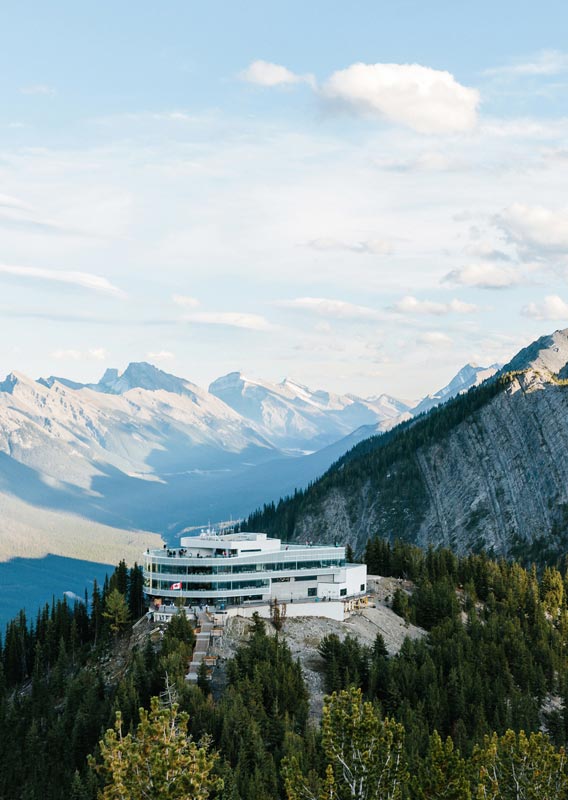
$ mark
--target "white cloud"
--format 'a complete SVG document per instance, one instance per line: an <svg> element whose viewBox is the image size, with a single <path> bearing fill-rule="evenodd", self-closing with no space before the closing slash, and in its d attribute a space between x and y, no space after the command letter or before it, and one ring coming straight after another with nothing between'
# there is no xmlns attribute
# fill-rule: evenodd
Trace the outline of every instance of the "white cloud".
<svg viewBox="0 0 568 800"><path fill-rule="evenodd" d="M444 276L441 282L455 285L473 287L485 289L500 289L515 286L522 282L518 271L512 267L501 263L481 262L467 265L459 269L453 270Z"/></svg>
<svg viewBox="0 0 568 800"><path fill-rule="evenodd" d="M59 360L81 360L82 356L81 351L74 349L58 349L50 354L52 358Z"/></svg>
<svg viewBox="0 0 568 800"><path fill-rule="evenodd" d="M249 313L233 312L193 312L183 317L186 322L211 325L219 325L240 328L258 331L266 331L272 329L272 325L263 316Z"/></svg>
<svg viewBox="0 0 568 800"><path fill-rule="evenodd" d="M332 252L334 251L376 255L388 255L392 253L393 249L391 243L385 240L377 239L348 242L332 238L322 237L307 242L308 247L315 250L325 252Z"/></svg>
<svg viewBox="0 0 568 800"><path fill-rule="evenodd" d="M23 202L19 198L4 194L0 194L0 208L15 209L19 211L29 211L31 210L30 206Z"/></svg>
<svg viewBox="0 0 568 800"><path fill-rule="evenodd" d="M159 351L155 352L149 351L146 355L148 359L159 362L162 361L170 361L175 359L175 356L172 352L164 350Z"/></svg>
<svg viewBox="0 0 568 800"><path fill-rule="evenodd" d="M412 296L406 296L393 305L393 310L403 313L434 315L445 315L450 313L469 314L478 311L478 306L473 304L469 304L454 298L449 303L442 303L425 300L419 300Z"/></svg>
<svg viewBox="0 0 568 800"><path fill-rule="evenodd" d="M75 349L58 349L51 353L51 357L57 360L71 360L75 361L86 360L90 360L103 361L107 356L107 351L103 348L98 347L94 348L90 348L85 352Z"/></svg>
<svg viewBox="0 0 568 800"><path fill-rule="evenodd" d="M555 50L543 50L524 62L519 62L488 69L483 72L487 75L516 77L529 76L547 76L559 74L568 70L568 54Z"/></svg>
<svg viewBox="0 0 568 800"><path fill-rule="evenodd" d="M374 160L374 162L379 169L395 172L450 172L464 170L468 168L468 164L467 160L445 152L428 151L419 153L415 156L391 157L381 157Z"/></svg>
<svg viewBox="0 0 568 800"><path fill-rule="evenodd" d="M199 306L199 301L195 298L190 296L174 294L172 297L173 302L177 305L187 308L194 308Z"/></svg>
<svg viewBox="0 0 568 800"><path fill-rule="evenodd" d="M448 346L452 343L452 339L446 334L440 331L429 331L422 334L419 340L417 340L418 344L425 344L429 346L440 347L444 347Z"/></svg>
<svg viewBox="0 0 568 800"><path fill-rule="evenodd" d="M568 319L568 304L557 295L551 295L544 298L543 302L539 303L531 302L521 310L522 315L538 320L564 320Z"/></svg>
<svg viewBox="0 0 568 800"><path fill-rule="evenodd" d="M378 115L426 134L449 133L468 131L476 125L479 100L479 91L460 85L449 72L436 70L416 64L372 64L356 63L345 69L334 72L325 84L322 91L324 97L339 102L360 113Z"/></svg>
<svg viewBox="0 0 568 800"><path fill-rule="evenodd" d="M525 257L539 256L552 253L568 253L568 207L554 211L543 206L530 206L519 203L514 203L499 214L495 219L495 224L504 232L508 239L518 247L521 255Z"/></svg>
<svg viewBox="0 0 568 800"><path fill-rule="evenodd" d="M119 296L124 294L122 291L111 283L104 277L90 273L76 271L47 269L43 268L27 267L4 264L0 264L0 274L10 275L27 280L35 280L50 281L75 285L86 289Z"/></svg>
<svg viewBox="0 0 568 800"><path fill-rule="evenodd" d="M305 83L314 85L314 81L313 76L296 74L284 66L262 60L256 60L249 65L245 70L240 73L240 78L248 82L267 87Z"/></svg>
<svg viewBox="0 0 568 800"><path fill-rule="evenodd" d="M383 313L375 309L365 306L358 305L343 301L325 298L303 297L290 300L277 301L275 304L283 308L287 308L302 311L319 316L339 319L360 320L382 320L385 318Z"/></svg>
<svg viewBox="0 0 568 800"><path fill-rule="evenodd" d="M54 88L44 84L38 84L34 85L25 86L20 88L20 93L27 95L35 95L52 96L56 94L56 90Z"/></svg>
<svg viewBox="0 0 568 800"><path fill-rule="evenodd" d="M107 351L101 347L91 348L88 351L88 356L95 360L102 361L106 359L107 355Z"/></svg>

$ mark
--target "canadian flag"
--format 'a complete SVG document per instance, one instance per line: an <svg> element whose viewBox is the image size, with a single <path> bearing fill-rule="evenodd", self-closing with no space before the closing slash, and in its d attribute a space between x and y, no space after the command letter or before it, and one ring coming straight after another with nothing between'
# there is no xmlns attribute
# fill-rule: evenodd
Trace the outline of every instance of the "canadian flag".
<svg viewBox="0 0 568 800"><path fill-rule="evenodd" d="M181 582L177 582L172 584L171 583L170 590L181 590L182 588L182 584Z"/></svg>

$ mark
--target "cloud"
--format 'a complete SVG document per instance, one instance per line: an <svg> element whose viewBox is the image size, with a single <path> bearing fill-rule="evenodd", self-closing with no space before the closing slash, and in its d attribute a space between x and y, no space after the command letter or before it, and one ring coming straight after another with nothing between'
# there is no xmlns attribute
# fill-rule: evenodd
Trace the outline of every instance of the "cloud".
<svg viewBox="0 0 568 800"><path fill-rule="evenodd" d="M189 296L174 294L172 297L173 302L177 305L187 308L194 308L198 306L200 301L193 297Z"/></svg>
<svg viewBox="0 0 568 800"><path fill-rule="evenodd" d="M59 360L79 360L83 357L81 351L73 349L58 349L50 354L52 358Z"/></svg>
<svg viewBox="0 0 568 800"><path fill-rule="evenodd" d="M88 354L91 358L95 360L102 361L107 357L107 352L103 347L93 348L89 349Z"/></svg>
<svg viewBox="0 0 568 800"><path fill-rule="evenodd" d="M151 351L146 354L147 358L153 361L170 361L175 359L175 355L171 351L160 350L162 351L153 352Z"/></svg>
<svg viewBox="0 0 568 800"><path fill-rule="evenodd" d="M391 243L385 240L377 239L352 242L347 242L331 238L316 238L308 242L306 246L312 249L323 252L331 252L335 251L342 252L350 252L360 254L383 255L388 255L392 253L393 249Z"/></svg>
<svg viewBox="0 0 568 800"><path fill-rule="evenodd" d="M568 304L557 295L551 295L544 298L543 302L539 303L531 302L521 310L522 315L538 320L564 320L568 319Z"/></svg>
<svg viewBox="0 0 568 800"><path fill-rule="evenodd" d="M486 289L501 289L519 285L522 281L521 277L516 269L501 263L481 262L467 265L459 269L453 270L446 274L442 279L442 283Z"/></svg>
<svg viewBox="0 0 568 800"><path fill-rule="evenodd" d="M415 64L377 63L373 64L355 63L344 69L333 72L320 89L313 76L294 73L285 66L257 59L239 75L242 80L266 87L272 87L306 83L325 100L335 103L358 114L377 116L408 127L421 133L432 134L454 133L472 130L477 121L477 111L480 99L478 90L460 85L451 73Z"/></svg>
<svg viewBox="0 0 568 800"><path fill-rule="evenodd" d="M381 157L374 160L375 165L380 169L392 172L404 173L409 172L452 172L468 169L468 164L467 159L444 152L429 151L421 153L415 156L407 157Z"/></svg>
<svg viewBox="0 0 568 800"><path fill-rule="evenodd" d="M262 60L256 60L249 65L239 76L244 81L266 87L270 87L303 83L307 83L313 86L314 82L313 76L296 74L284 66Z"/></svg>
<svg viewBox="0 0 568 800"><path fill-rule="evenodd" d="M445 315L450 313L469 314L478 311L478 306L466 303L457 299L453 299L448 303L441 303L425 300L421 301L412 296L406 296L392 306L393 310L403 313L434 315Z"/></svg>
<svg viewBox="0 0 568 800"><path fill-rule="evenodd" d="M425 344L429 346L440 347L444 347L448 346L452 343L452 339L446 334L440 331L429 331L424 333L423 333L417 341L418 344Z"/></svg>
<svg viewBox="0 0 568 800"><path fill-rule="evenodd" d="M274 327L263 316L255 314L238 312L193 312L183 317L186 322L210 325L219 325L258 331L265 331L270 330Z"/></svg>
<svg viewBox="0 0 568 800"><path fill-rule="evenodd" d="M561 254L568 253L568 208L554 211L543 206L530 206L519 203L515 203L504 210L494 218L495 223L505 234L508 240L516 245L522 258L542 257L547 254Z"/></svg>
<svg viewBox="0 0 568 800"><path fill-rule="evenodd" d="M19 90L21 94L30 95L34 95L53 96L56 94L56 90L54 88L44 84L38 84L21 87Z"/></svg>
<svg viewBox="0 0 568 800"><path fill-rule="evenodd" d="M58 349L50 354L52 358L59 360L73 360L77 361L82 360L90 360L103 361L107 356L107 351L101 347L97 347L95 348L91 348L85 352L80 351L76 349Z"/></svg>
<svg viewBox="0 0 568 800"><path fill-rule="evenodd" d="M547 76L560 74L568 70L568 55L558 50L543 50L533 56L530 60L522 62L518 62L488 69L484 71L484 75L497 76L517 77L530 76Z"/></svg>
<svg viewBox="0 0 568 800"><path fill-rule="evenodd" d="M305 312L323 317L331 317L336 319L353 320L384 320L385 316L383 313L375 309L365 306L358 305L343 301L324 298L305 297L302 297L291 300L286 300L278 301L274 304L282 308L287 308Z"/></svg>
<svg viewBox="0 0 568 800"><path fill-rule="evenodd" d="M26 280L33 280L50 281L75 285L86 289L118 296L124 296L123 292L102 276L78 271L58 270L2 264L0 264L0 274L9 275Z"/></svg>
<svg viewBox="0 0 568 800"><path fill-rule="evenodd" d="M30 206L29 206L18 198L0 193L0 208L13 209L19 211L29 211L31 210Z"/></svg>
<svg viewBox="0 0 568 800"><path fill-rule="evenodd" d="M439 134L461 132L471 130L476 124L478 107L480 98L477 90L460 85L451 73L432 69L416 64L402 64L382 63L372 64L356 63L345 69L334 72L323 86L322 95L329 100L336 101L356 112L368 115L377 115L425 134Z"/></svg>

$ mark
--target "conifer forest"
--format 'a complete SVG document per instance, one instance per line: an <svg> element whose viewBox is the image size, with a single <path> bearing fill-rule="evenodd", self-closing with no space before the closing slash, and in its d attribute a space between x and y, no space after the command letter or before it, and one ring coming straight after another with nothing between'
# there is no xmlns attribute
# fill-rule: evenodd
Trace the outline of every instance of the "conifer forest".
<svg viewBox="0 0 568 800"><path fill-rule="evenodd" d="M410 545L372 538L363 553L370 573L403 578L414 590L396 589L391 607L404 621L424 628L427 634L419 640L406 639L399 653L390 657L380 633L369 648L354 638L327 634L319 644L326 694L321 720L310 715L308 689L299 663L293 659L283 634L255 615L247 637L226 666L225 684L214 689L201 674L196 686L186 683L185 675L195 640L193 627L183 614L176 614L160 636L147 635L133 646L133 623L144 614L141 570L120 564L109 579L82 602L55 601L29 621L23 612L8 625L1 649L0 694L0 797L4 800L84 800L128 798L250 800L402 800L500 798L568 798L568 767L564 750L568 734L568 577L565 563L538 570L480 554L458 557L448 550L422 550Z"/></svg>

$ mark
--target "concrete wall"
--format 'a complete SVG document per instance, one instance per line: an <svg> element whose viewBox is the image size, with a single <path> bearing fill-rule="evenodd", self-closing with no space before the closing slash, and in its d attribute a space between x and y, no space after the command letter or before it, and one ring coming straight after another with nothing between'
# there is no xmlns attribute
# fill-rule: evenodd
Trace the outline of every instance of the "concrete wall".
<svg viewBox="0 0 568 800"><path fill-rule="evenodd" d="M318 598L334 600L350 598L348 597L358 596L366 592L366 565L349 565L339 571L333 580L328 577L323 578L318 582L317 591Z"/></svg>
<svg viewBox="0 0 568 800"><path fill-rule="evenodd" d="M347 596L356 595L366 591L367 572L367 568L365 564L358 564L347 567L345 571L346 575L346 580ZM364 589L360 589L361 585L363 585Z"/></svg>
<svg viewBox="0 0 568 800"><path fill-rule="evenodd" d="M343 621L345 617L345 605L341 602L330 601L326 602L292 603L286 604L286 614L287 618L296 617L307 617L312 616L329 618L339 621ZM239 616L246 618L251 618L256 611L262 619L270 619L270 605L230 607L225 613L225 617ZM213 614L215 622L221 621L221 615Z"/></svg>

